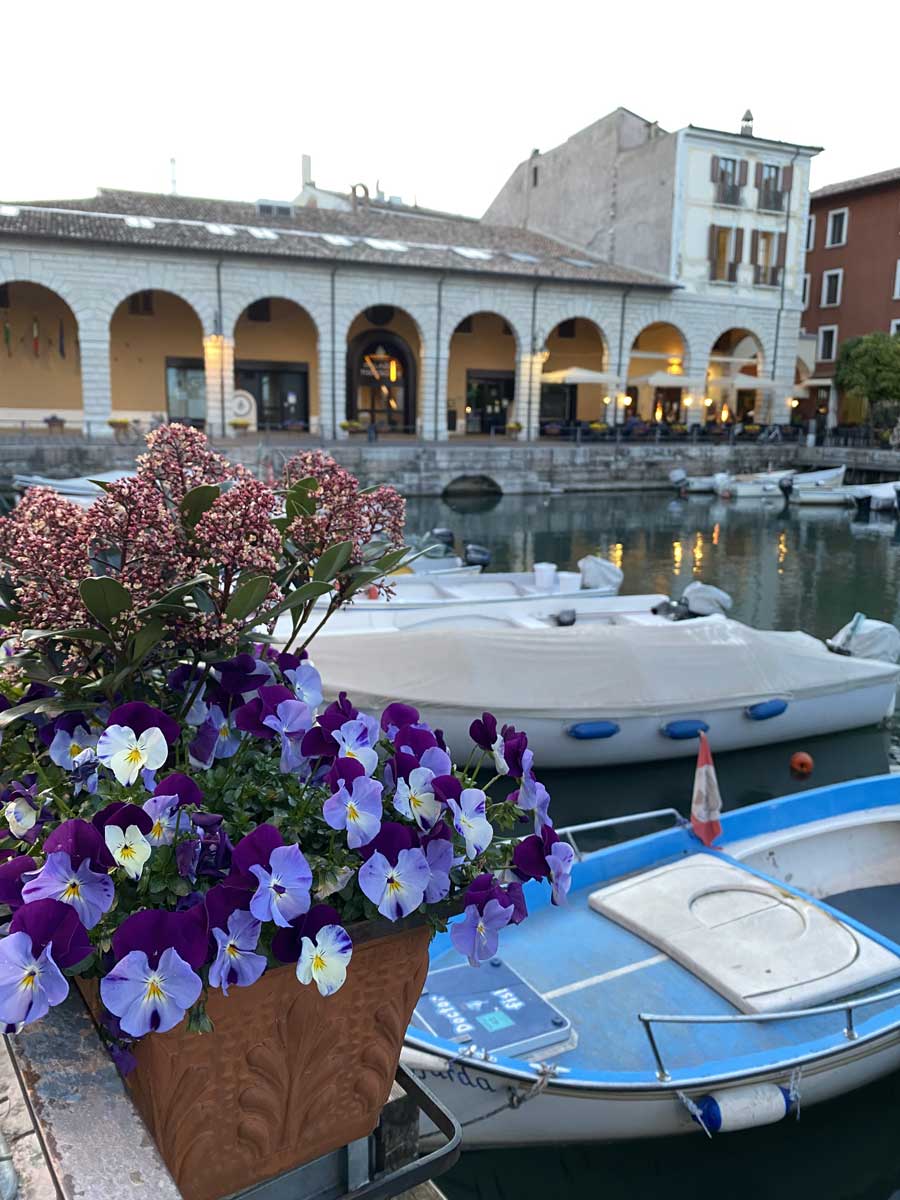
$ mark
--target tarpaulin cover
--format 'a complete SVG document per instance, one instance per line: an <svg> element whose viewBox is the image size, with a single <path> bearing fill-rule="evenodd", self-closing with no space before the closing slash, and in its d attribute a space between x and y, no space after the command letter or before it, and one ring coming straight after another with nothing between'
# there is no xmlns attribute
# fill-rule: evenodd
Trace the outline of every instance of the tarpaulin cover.
<svg viewBox="0 0 900 1200"><path fill-rule="evenodd" d="M312 653L330 695L344 689L359 706L375 709L395 699L422 706L549 716L607 713L623 716L633 713L683 711L687 707L722 708L769 699L821 695L898 679L900 669L886 664L834 655L819 641L804 633L759 631L725 618L715 616L674 623L490 631L378 632L318 638Z"/></svg>

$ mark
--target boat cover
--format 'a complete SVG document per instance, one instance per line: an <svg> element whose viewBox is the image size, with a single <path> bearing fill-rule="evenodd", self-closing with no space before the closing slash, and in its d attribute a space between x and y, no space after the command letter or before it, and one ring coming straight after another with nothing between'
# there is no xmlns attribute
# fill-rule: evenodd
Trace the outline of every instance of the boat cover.
<svg viewBox="0 0 900 1200"><path fill-rule="evenodd" d="M832 654L820 641L801 632L759 631L727 618L713 616L686 621L623 625L576 624L567 628L472 630L442 628L440 632L378 631L317 639L312 653L330 695L344 689L360 707L377 710L399 696L413 705L504 713L564 718L583 713L596 717L664 714L692 709L716 710L771 699L817 696L898 681L898 666Z"/></svg>
<svg viewBox="0 0 900 1200"><path fill-rule="evenodd" d="M900 957L819 907L814 901L794 895L736 865L703 852L592 892L589 906L669 955L745 1014L786 1011L820 1005L900 976Z"/></svg>

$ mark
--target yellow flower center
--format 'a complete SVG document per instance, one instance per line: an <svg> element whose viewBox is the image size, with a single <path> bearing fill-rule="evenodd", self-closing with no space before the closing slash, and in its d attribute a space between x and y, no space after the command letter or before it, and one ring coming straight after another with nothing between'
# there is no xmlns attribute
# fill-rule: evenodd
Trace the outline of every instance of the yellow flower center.
<svg viewBox="0 0 900 1200"><path fill-rule="evenodd" d="M119 857L125 859L130 859L135 857L135 849L131 844L126 842L119 851Z"/></svg>
<svg viewBox="0 0 900 1200"><path fill-rule="evenodd" d="M482 921L479 921L476 927L476 931L478 935L483 937L485 934L485 927Z"/></svg>
<svg viewBox="0 0 900 1200"><path fill-rule="evenodd" d="M351 801L347 806L347 819L350 821L358 821L359 817L359 813L354 804Z"/></svg>
<svg viewBox="0 0 900 1200"><path fill-rule="evenodd" d="M346 757L353 759L357 759L358 756L355 754L353 750L348 748L346 751Z"/></svg>
<svg viewBox="0 0 900 1200"><path fill-rule="evenodd" d="M325 969L325 961L320 952L317 951L314 955L312 965L312 970L315 972L319 972Z"/></svg>
<svg viewBox="0 0 900 1200"><path fill-rule="evenodd" d="M147 982L146 1001L159 1001L165 997L157 977L153 976Z"/></svg>
<svg viewBox="0 0 900 1200"><path fill-rule="evenodd" d="M71 878L68 882L60 898L65 902L80 898L80 883L76 880Z"/></svg>
<svg viewBox="0 0 900 1200"><path fill-rule="evenodd" d="M402 890L402 884L392 875L388 875L386 883L387 889L389 893L394 893Z"/></svg>
<svg viewBox="0 0 900 1200"><path fill-rule="evenodd" d="M164 826L161 820L158 817L151 830L151 836L157 839L161 839L163 837L165 830Z"/></svg>
<svg viewBox="0 0 900 1200"><path fill-rule="evenodd" d="M21 987L24 989L32 989L35 987L37 976L37 972L34 968L30 968L23 977L21 983Z"/></svg>
<svg viewBox="0 0 900 1200"><path fill-rule="evenodd" d="M143 756L139 747L135 746L127 750L126 759L129 765L140 764L143 760Z"/></svg>
<svg viewBox="0 0 900 1200"><path fill-rule="evenodd" d="M79 744L74 741L70 743L69 752L70 758L74 760L83 749Z"/></svg>
<svg viewBox="0 0 900 1200"><path fill-rule="evenodd" d="M240 952L233 942L230 942L226 945L225 952L228 957L235 959L238 957Z"/></svg>
<svg viewBox="0 0 900 1200"><path fill-rule="evenodd" d="M423 803L421 799L418 795L414 793L410 793L410 804L412 808L417 808L421 807Z"/></svg>
<svg viewBox="0 0 900 1200"><path fill-rule="evenodd" d="M219 737L224 740L229 736L229 728L227 724L223 724L220 728L219 733Z"/></svg>

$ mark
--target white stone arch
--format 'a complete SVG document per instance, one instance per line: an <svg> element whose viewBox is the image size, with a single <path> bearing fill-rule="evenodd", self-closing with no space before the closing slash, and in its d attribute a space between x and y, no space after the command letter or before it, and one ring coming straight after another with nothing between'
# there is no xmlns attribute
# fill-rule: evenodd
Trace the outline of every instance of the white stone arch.
<svg viewBox="0 0 900 1200"><path fill-rule="evenodd" d="M19 256L0 254L0 286L9 284L24 283L45 288L65 303L74 316L79 328L90 320L93 310L90 300L76 288L72 288L63 277L52 271L43 270L37 265L29 261L19 262Z"/></svg>
<svg viewBox="0 0 900 1200"><path fill-rule="evenodd" d="M451 341L461 322L469 318L483 314L497 317L506 322L512 332L517 356L528 351L528 336L523 333L519 322L504 305L498 305L490 303L481 303L474 299L469 302L456 301L450 305L443 305L441 316L443 351L445 357L449 358Z"/></svg>
<svg viewBox="0 0 900 1200"><path fill-rule="evenodd" d="M385 343L393 343L392 356L406 360L406 371L410 374L403 379L405 412L399 431L409 433L421 432L430 423L433 392L428 354L427 323L423 320L422 305L411 302L411 295L388 286L379 286L373 295L366 295L362 304L357 297L354 303L342 305L342 318L335 332L336 353L343 363L344 395L336 397L338 423L345 419L363 418L357 409L359 398L357 369L361 363L361 342L368 337L376 340L380 334ZM366 315L368 311L381 307L394 310L388 324L376 325ZM361 323L354 332L354 327L361 318L368 324Z"/></svg>
<svg viewBox="0 0 900 1200"><path fill-rule="evenodd" d="M227 337L235 338L238 322L250 306L260 300L267 299L282 300L296 305L312 323L316 335L317 343L321 342L330 322L328 316L317 307L301 289L273 285L267 289L264 282L260 287L238 294L232 291L226 298L223 294L223 331Z"/></svg>
<svg viewBox="0 0 900 1200"><path fill-rule="evenodd" d="M137 292L154 291L167 293L185 302L197 316L201 324L203 336L216 332L216 303L214 289L185 283L185 273L176 264L148 262L124 275L114 277L103 293L102 299L97 306L97 315L108 325L119 306Z"/></svg>
<svg viewBox="0 0 900 1200"><path fill-rule="evenodd" d="M749 338L755 343L758 355L757 359L760 375L772 363L766 337L759 333L748 324L743 322L739 314L735 314L735 318L718 329L709 340L707 351L708 356L712 356L716 344L729 333L741 333L744 338Z"/></svg>
<svg viewBox="0 0 900 1200"><path fill-rule="evenodd" d="M350 338L350 332L355 322L366 314L367 310L380 307L390 307L410 320L414 328L419 344L418 348L420 357L424 357L426 348L429 343L430 322L424 319L421 310L421 306L411 303L408 294L392 295L392 289L379 288L373 297L366 297L363 304L343 305L343 320L339 320L336 334L339 349L342 345L345 352Z"/></svg>
<svg viewBox="0 0 900 1200"><path fill-rule="evenodd" d="M580 307L575 306L570 310L566 310L551 324L544 323L544 328L537 331L535 340L538 351L546 351L548 342L550 337L560 325L569 320L582 320L591 324L599 335L602 343L604 360L604 368L609 368L611 361L612 345L608 334L603 325L596 317L590 315Z"/></svg>
<svg viewBox="0 0 900 1200"><path fill-rule="evenodd" d="M703 363L706 349L698 355L686 330L680 322L673 319L670 313L663 311L654 314L648 319L633 320L626 325L622 343L623 371L627 370L628 360L635 352L634 348L641 334L655 326L669 326L679 335L683 349L683 370L686 375L695 366Z"/></svg>

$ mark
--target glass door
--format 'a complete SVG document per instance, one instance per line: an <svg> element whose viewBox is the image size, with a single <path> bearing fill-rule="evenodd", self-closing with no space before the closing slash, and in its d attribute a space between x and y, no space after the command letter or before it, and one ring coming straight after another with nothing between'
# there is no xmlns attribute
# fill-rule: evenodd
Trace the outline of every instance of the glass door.
<svg viewBox="0 0 900 1200"><path fill-rule="evenodd" d="M513 401L514 393L514 373L497 372L489 375L469 372L467 378L466 419L466 433L490 433L503 430L507 423L508 410Z"/></svg>

